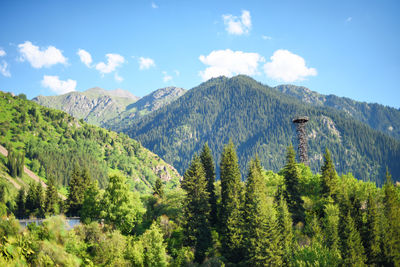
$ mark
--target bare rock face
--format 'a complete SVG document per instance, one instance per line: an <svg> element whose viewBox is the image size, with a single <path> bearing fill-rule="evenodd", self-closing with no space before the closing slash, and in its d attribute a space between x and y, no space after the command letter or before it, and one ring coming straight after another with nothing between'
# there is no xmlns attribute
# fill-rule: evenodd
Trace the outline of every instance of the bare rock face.
<svg viewBox="0 0 400 267"><path fill-rule="evenodd" d="M127 106L136 102L139 98L127 91L121 89L111 90L105 90L99 87L95 87L83 92L71 92L63 95L55 96L38 96L32 100L44 106L59 109L66 112L75 117L96 125L101 125L103 122L120 115L124 110L125 112Z"/></svg>

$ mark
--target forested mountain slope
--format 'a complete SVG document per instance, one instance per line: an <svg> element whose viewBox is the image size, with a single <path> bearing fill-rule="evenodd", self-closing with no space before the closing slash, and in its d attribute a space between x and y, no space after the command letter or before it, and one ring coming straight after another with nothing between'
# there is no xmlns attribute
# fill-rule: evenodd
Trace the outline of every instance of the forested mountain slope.
<svg viewBox="0 0 400 267"><path fill-rule="evenodd" d="M290 85L281 85L273 88L299 99L306 103L318 106L330 107L338 110L343 111L353 118L365 123L374 129L378 130L387 134L400 140L400 110L379 104L373 103L360 102L344 97L339 97L335 95L325 95L312 91L305 87Z"/></svg>
<svg viewBox="0 0 400 267"><path fill-rule="evenodd" d="M136 141L123 134L118 134L86 123L82 120L78 120L64 112L40 106L34 102L11 96L11 94L0 92L0 143L17 154L25 153L24 162L45 181L51 176L58 187L64 187L68 185L71 173L75 166L88 170L93 179L98 180L101 187L106 186L109 172L117 172L127 176L132 190L151 191L158 176L165 181L168 187L173 187L179 183L180 176L174 168L166 163L159 157L143 147Z"/></svg>
<svg viewBox="0 0 400 267"><path fill-rule="evenodd" d="M367 180L372 179L381 184L387 166L396 181L400 176L400 148L399 141L373 129L367 125L356 120L339 111L329 107L310 105L262 84L246 76L237 76L229 79L224 77L212 79L189 91L175 101L123 129L125 133L134 138L175 166L181 173L186 169L193 154L198 152L204 143L208 142L218 163L222 147L231 139L236 145L243 174L250 158L257 152L262 164L266 169L279 170L284 165L285 149L291 143L296 144L295 128L291 120L298 115L308 115L311 121L307 124L310 165L313 170L319 170L323 152L327 146L331 151L338 173L351 172L359 179Z"/></svg>
<svg viewBox="0 0 400 267"><path fill-rule="evenodd" d="M136 102L126 107L126 111L123 112L119 115L114 118L109 120L102 124L103 127L117 131L120 131L121 129L126 127L142 117L147 115L157 110L179 98L181 96L186 92L186 90L178 87L165 87L157 90L147 95L140 99Z"/></svg>

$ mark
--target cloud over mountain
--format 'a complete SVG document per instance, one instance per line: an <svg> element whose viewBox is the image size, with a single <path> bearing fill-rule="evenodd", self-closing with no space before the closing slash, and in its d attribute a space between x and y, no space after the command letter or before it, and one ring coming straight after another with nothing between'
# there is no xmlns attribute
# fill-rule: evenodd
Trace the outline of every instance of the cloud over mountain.
<svg viewBox="0 0 400 267"><path fill-rule="evenodd" d="M217 50L213 51L207 56L202 55L198 58L202 63L209 66L205 70L198 72L204 81L214 77L222 76L231 77L238 74L253 75L257 74L258 66L260 62L264 62L265 60L262 56L257 53L248 53L241 51L233 51L229 49L224 50Z"/></svg>
<svg viewBox="0 0 400 267"><path fill-rule="evenodd" d="M68 79L67 81L60 80L58 76L54 76L44 75L43 79L41 82L43 87L51 89L54 92L58 94L64 94L75 90L77 83L75 80Z"/></svg>
<svg viewBox="0 0 400 267"><path fill-rule="evenodd" d="M270 78L274 80L286 82L292 82L304 80L307 76L316 76L318 71L314 68L307 68L305 61L302 57L291 52L287 50L280 49L274 52L274 53L270 58L271 61L266 63L264 67L265 74Z"/></svg>
<svg viewBox="0 0 400 267"><path fill-rule="evenodd" d="M27 41L18 45L19 51L21 55L20 58L21 61L28 61L31 65L31 66L35 68L50 67L56 64L67 64L67 58L63 56L62 51L53 46L49 46L45 49L41 49L37 46L33 45L30 41Z"/></svg>

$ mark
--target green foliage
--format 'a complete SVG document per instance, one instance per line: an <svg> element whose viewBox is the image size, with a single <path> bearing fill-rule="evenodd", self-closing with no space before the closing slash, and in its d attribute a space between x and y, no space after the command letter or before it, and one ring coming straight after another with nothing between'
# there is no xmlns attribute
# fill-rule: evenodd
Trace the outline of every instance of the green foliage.
<svg viewBox="0 0 400 267"><path fill-rule="evenodd" d="M100 218L104 219L104 222L111 225L115 229L119 229L124 235L133 232L135 226L140 222L143 211L142 204L137 194L132 193L129 189L124 176L116 175L112 175L109 179L109 183L105 191L104 196L101 202L101 207Z"/></svg>
<svg viewBox="0 0 400 267"><path fill-rule="evenodd" d="M237 263L243 260L243 247L242 243L243 239L242 226L242 206L243 200L241 178L237 155L233 143L229 142L224 148L221 158L220 169L221 191L220 218L219 222L220 226L221 243L223 250L223 254L229 261Z"/></svg>
<svg viewBox="0 0 400 267"><path fill-rule="evenodd" d="M343 264L346 266L363 266L366 260L364 252L364 248L362 244L360 234L356 228L355 222L351 215L349 210L347 216L343 216L344 219L340 222L343 226L341 241L341 256L343 260Z"/></svg>
<svg viewBox="0 0 400 267"><path fill-rule="evenodd" d="M285 187L283 194L287 203L289 210L292 215L294 224L301 221L304 222L304 212L303 201L300 195L301 194L299 184L299 173L296 164L294 148L290 145L287 150L287 158L283 173L284 177Z"/></svg>
<svg viewBox="0 0 400 267"><path fill-rule="evenodd" d="M46 214L51 215L59 214L60 210L59 203L60 203L60 199L59 199L57 190L54 184L54 179L49 177L48 182L45 197L45 207L44 207Z"/></svg>
<svg viewBox="0 0 400 267"><path fill-rule="evenodd" d="M22 219L26 217L26 210L25 201L26 195L25 197L25 192L24 188L21 188L18 192L18 194L16 202L16 209L15 214L16 218Z"/></svg>
<svg viewBox="0 0 400 267"><path fill-rule="evenodd" d="M93 221L97 221L100 217L101 205L100 206L101 195L98 186L98 181L96 180L90 184L85 193L84 198L80 212L80 217L81 221L87 224Z"/></svg>
<svg viewBox="0 0 400 267"><path fill-rule="evenodd" d="M21 176L23 172L23 166L25 161L33 172L45 180L53 176L55 188L68 187L75 164L87 170L94 179L98 180L100 188L107 186L108 171L116 171L128 177L130 188L150 193L157 177L165 177L168 181L166 185L166 190L178 186L180 176L176 170L167 164L160 158L140 145L137 141L133 140L122 134L117 134L79 121L63 112L43 107L29 101L0 92L0 144L7 147L11 151L7 166L13 177Z"/></svg>
<svg viewBox="0 0 400 267"><path fill-rule="evenodd" d="M291 265L300 267L307 266L317 266L321 267L326 266L340 266L341 261L336 254L321 244L321 243L315 242L309 246L305 246L300 248L295 252L291 261ZM344 265L347 266L349 265Z"/></svg>
<svg viewBox="0 0 400 267"><path fill-rule="evenodd" d="M261 172L261 167L258 158L255 158L250 164L249 172L246 184L246 193L244 209L244 241L247 252L246 255L248 265L253 266L277 266L282 265L282 257L283 253L282 248L283 244L281 243L279 221L278 223L276 212L271 198L267 196L266 186L263 180ZM281 228L283 233L284 228Z"/></svg>
<svg viewBox="0 0 400 267"><path fill-rule="evenodd" d="M337 188L338 178L336 172L330 153L328 149L326 149L326 151L324 155L324 162L322 167L321 168L321 174L322 174L321 178L322 188L321 193L326 197L331 197L336 200Z"/></svg>
<svg viewBox="0 0 400 267"><path fill-rule="evenodd" d="M182 183L182 187L186 192L186 196L184 208L184 216L185 220L184 224L185 244L195 248L195 262L202 263L206 255L208 248L211 247L211 237L210 220L209 222L211 208L209 201L209 193L207 189L207 182L203 166L199 157L195 156L189 168L185 173Z"/></svg>
<svg viewBox="0 0 400 267"><path fill-rule="evenodd" d="M200 156L201 162L204 168L207 182L207 190L209 194L209 201L211 209L210 214L210 221L211 225L216 225L218 218L217 203L217 199L215 193L215 185L214 187L215 179L215 165L211 151L208 145L208 143L205 143L201 152Z"/></svg>
<svg viewBox="0 0 400 267"><path fill-rule="evenodd" d="M288 265L292 254L294 238L293 229L293 224L290 212L289 211L285 199L281 196L278 201L277 210L277 219L279 235L279 243L281 246L282 252L282 261L284 265Z"/></svg>
<svg viewBox="0 0 400 267"><path fill-rule="evenodd" d="M325 235L324 242L325 240L324 245L339 257L340 257L339 242L339 232L338 234L339 228L339 209L337 205L331 204L327 204L324 209L323 227L324 231L324 237Z"/></svg>
<svg viewBox="0 0 400 267"><path fill-rule="evenodd" d="M161 198L165 197L164 196L164 191L163 184L160 178L157 178L157 179L153 188L153 195L156 195L160 197Z"/></svg>
<svg viewBox="0 0 400 267"><path fill-rule="evenodd" d="M382 235L380 223L380 214L378 211L376 200L371 194L369 194L367 202L366 220L363 233L363 242L365 249L368 264L377 266L381 264L382 259L381 242L381 237Z"/></svg>
<svg viewBox="0 0 400 267"><path fill-rule="evenodd" d="M386 175L386 182L383 189L384 193L384 197L383 201L384 207L384 217L386 218L386 222L384 225L384 237L383 244L384 260L385 260L384 264L396 266L400 266L400 206L399 193L394 186L391 179L391 176L387 170Z"/></svg>
<svg viewBox="0 0 400 267"><path fill-rule="evenodd" d="M79 216L82 206L84 200L85 194L87 188L90 183L90 179L88 171L86 169L82 170L76 165L71 175L69 186L69 192L68 197L66 201L66 205L68 210L67 213L68 216Z"/></svg>

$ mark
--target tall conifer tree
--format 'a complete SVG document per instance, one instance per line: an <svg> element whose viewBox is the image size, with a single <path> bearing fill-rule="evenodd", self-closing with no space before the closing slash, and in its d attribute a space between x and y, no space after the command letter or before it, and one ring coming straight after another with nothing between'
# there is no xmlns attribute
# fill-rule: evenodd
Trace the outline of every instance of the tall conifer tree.
<svg viewBox="0 0 400 267"><path fill-rule="evenodd" d="M207 190L209 193L209 200L211 209L210 216L210 222L212 225L216 225L218 219L217 214L217 202L216 198L214 182L215 182L215 165L210 148L209 149L208 143L205 143L203 147L202 151L200 155L201 162L204 168L207 181Z"/></svg>
<svg viewBox="0 0 400 267"><path fill-rule="evenodd" d="M286 188L283 194L287 202L288 207L293 217L293 222L296 223L300 221L304 222L304 212L303 201L300 194L299 181L299 174L297 169L295 156L295 152L292 145L290 145L287 150L286 163L284 170L284 180Z"/></svg>
<svg viewBox="0 0 400 267"><path fill-rule="evenodd" d="M283 256L282 260L284 265L289 265L289 261L292 253L293 237L294 237L293 232L293 221L286 202L281 193L278 200L277 209L277 220L278 224L279 236L280 243L282 247Z"/></svg>
<svg viewBox="0 0 400 267"><path fill-rule="evenodd" d="M323 221L324 233L325 237L324 242L325 246L327 247L337 255L339 256L340 255L339 244L339 232L338 234L339 228L339 209L337 205L331 204L327 204L324 209L324 217Z"/></svg>
<svg viewBox="0 0 400 267"><path fill-rule="evenodd" d="M195 262L202 263L206 255L206 252L212 244L210 225L209 218L210 214L209 193L207 190L207 182L203 166L199 157L195 155L188 169L185 173L182 183L182 187L186 192L185 206L184 207L185 221L184 225L186 244L195 248Z"/></svg>
<svg viewBox="0 0 400 267"><path fill-rule="evenodd" d="M328 149L326 149L324 156L324 162L322 167L321 168L321 174L322 172L321 180L322 190L321 190L324 197L331 197L334 199L336 199L338 180L337 174L332 160L331 155Z"/></svg>
<svg viewBox="0 0 400 267"><path fill-rule="evenodd" d="M346 216L344 221L340 222L344 224L341 243L341 253L343 261L344 266L361 266L365 265L366 260L360 234L357 230L355 223L349 211Z"/></svg>
<svg viewBox="0 0 400 267"><path fill-rule="evenodd" d="M400 205L396 189L392 181L391 176L387 169L386 174L386 182L383 189L384 191L384 214L386 221L384 228L385 232L383 243L384 251L385 264L391 266L400 266Z"/></svg>
<svg viewBox="0 0 400 267"><path fill-rule="evenodd" d="M379 215L377 207L376 200L370 192L367 201L367 210L365 226L364 230L363 241L364 245L368 264L377 266L380 265L382 257L381 252L381 234L379 222Z"/></svg>
<svg viewBox="0 0 400 267"><path fill-rule="evenodd" d="M56 214L59 212L59 208L58 203L59 205L59 199L57 190L54 184L54 178L50 177L48 180L47 188L46 191L45 206L45 210L47 214L51 215Z"/></svg>
<svg viewBox="0 0 400 267"><path fill-rule="evenodd" d="M283 254L279 236L279 228L272 198L268 197L266 185L261 173L261 167L258 158L251 161L246 186L244 213L244 241L247 251L246 255L248 266L277 266L282 265L282 254Z"/></svg>
<svg viewBox="0 0 400 267"><path fill-rule="evenodd" d="M80 216L80 211L82 207L85 192L90 183L90 179L88 171L85 168L82 172L77 164L75 165L73 170L71 176L69 183L69 192L68 197L66 201L67 211L67 216Z"/></svg>
<svg viewBox="0 0 400 267"><path fill-rule="evenodd" d="M243 237L242 228L242 192L241 176L236 152L233 143L229 142L224 148L221 159L220 168L221 192L220 223L220 233L222 237L222 241L223 255L230 261L234 263L240 262L243 258L243 246L242 241Z"/></svg>
<svg viewBox="0 0 400 267"><path fill-rule="evenodd" d="M22 186L19 190L16 202L16 210L15 214L16 218L21 219L25 218L26 217L25 196L25 191L23 187Z"/></svg>
<svg viewBox="0 0 400 267"><path fill-rule="evenodd" d="M38 182L36 186L36 193L35 202L36 212L36 216L40 218L44 218L45 216L45 210L44 195L44 191L41 182Z"/></svg>

